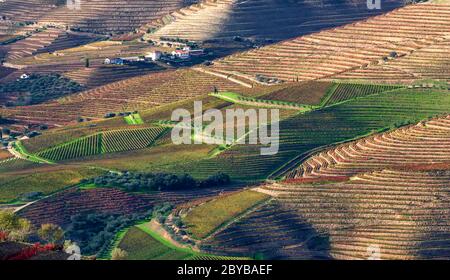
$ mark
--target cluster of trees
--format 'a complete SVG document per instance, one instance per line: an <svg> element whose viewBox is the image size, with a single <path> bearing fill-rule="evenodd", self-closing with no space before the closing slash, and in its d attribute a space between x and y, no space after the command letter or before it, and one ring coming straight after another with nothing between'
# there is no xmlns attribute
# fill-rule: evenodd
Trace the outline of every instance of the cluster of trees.
<svg viewBox="0 0 450 280"><path fill-rule="evenodd" d="M117 113L113 112L109 112L105 113L104 118L113 118L117 116L119 116L123 117L128 116L134 114L138 114L138 111L134 111L132 112L121 112Z"/></svg>
<svg viewBox="0 0 450 280"><path fill-rule="evenodd" d="M29 220L20 217L11 211L0 211L0 242L5 241L13 241L22 242L27 241L31 238L38 239L47 243L52 244L62 244L64 240L65 233L61 227L57 225L49 223L43 224L35 231L32 225Z"/></svg>
<svg viewBox="0 0 450 280"><path fill-rule="evenodd" d="M0 94L15 94L19 93L21 94L15 102L10 101L5 105L10 106L17 106L41 103L51 99L78 92L84 89L82 86L76 82L69 79L58 74L51 74L47 75L37 74L32 74L27 78L21 79L0 85Z"/></svg>
<svg viewBox="0 0 450 280"><path fill-rule="evenodd" d="M19 35L14 37L0 42L0 46L2 45L6 45L11 44L24 39L27 37L23 35Z"/></svg>
<svg viewBox="0 0 450 280"><path fill-rule="evenodd" d="M0 211L0 231L3 241L9 240L12 241L25 241L29 236L32 232L32 226L30 222L26 219L21 218L11 211Z"/></svg>
<svg viewBox="0 0 450 280"><path fill-rule="evenodd" d="M187 236L188 233L186 232L184 223L180 217L176 215L173 215L171 221L168 221L168 216L173 213L174 206L169 203L165 203L154 207L153 216L171 236L173 240L194 246L195 242L189 239L183 239L184 236ZM178 229L176 232L172 224L176 226Z"/></svg>
<svg viewBox="0 0 450 280"><path fill-rule="evenodd" d="M189 43L189 40L180 38L178 37L160 37L160 40L165 41L181 43L185 43L185 44Z"/></svg>
<svg viewBox="0 0 450 280"><path fill-rule="evenodd" d="M169 203L164 203L160 205L154 207L153 212L153 217L156 218L159 223L164 224L167 218L170 214L174 208L174 206Z"/></svg>
<svg viewBox="0 0 450 280"><path fill-rule="evenodd" d="M227 174L219 172L219 173L210 176L206 179L198 182L199 187L201 188L216 187L230 184L231 183L231 179L230 178Z"/></svg>
<svg viewBox="0 0 450 280"><path fill-rule="evenodd" d="M92 255L103 252L107 250L111 240L113 239L117 232L132 225L137 221L150 217L152 214L152 210L142 213L136 213L128 215L123 215L100 213L82 213L72 216L70 224L67 226L66 235L70 240L76 242L81 249L82 255Z"/></svg>
<svg viewBox="0 0 450 280"><path fill-rule="evenodd" d="M114 260L126 260L128 256L128 253L126 251L119 248L114 248L112 251L111 255L111 259Z"/></svg>
<svg viewBox="0 0 450 280"><path fill-rule="evenodd" d="M37 232L38 235L40 239L47 242L52 244L56 244L61 243L64 239L65 233L63 229L59 226L54 224L49 223L47 224L42 224L40 228Z"/></svg>
<svg viewBox="0 0 450 280"><path fill-rule="evenodd" d="M241 96L237 98L239 101L250 102L262 103L287 106L297 107L302 108L300 107L305 107L305 105L298 104L293 102L284 101L274 100L262 99L258 99L247 97L245 97Z"/></svg>
<svg viewBox="0 0 450 280"><path fill-rule="evenodd" d="M187 174L182 175L178 175L167 173L135 173L131 172L117 173L110 172L105 175L84 181L84 183L92 183L98 186L107 187L119 187L127 191L166 191L199 188L215 187L229 184L231 182L230 178L227 174L221 173L213 175L202 181L197 181Z"/></svg>

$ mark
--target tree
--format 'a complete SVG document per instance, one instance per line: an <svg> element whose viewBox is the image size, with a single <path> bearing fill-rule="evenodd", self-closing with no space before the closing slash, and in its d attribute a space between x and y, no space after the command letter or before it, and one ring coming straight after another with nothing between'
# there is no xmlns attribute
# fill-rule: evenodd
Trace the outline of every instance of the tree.
<svg viewBox="0 0 450 280"><path fill-rule="evenodd" d="M126 251L119 248L114 248L111 254L111 259L114 260L124 260L128 257L128 253Z"/></svg>
<svg viewBox="0 0 450 280"><path fill-rule="evenodd" d="M9 239L15 241L24 241L28 236L31 232L31 228L32 228L31 224L27 219L21 218L15 214L11 211L0 211L0 231L6 233Z"/></svg>
<svg viewBox="0 0 450 280"><path fill-rule="evenodd" d="M56 243L62 240L64 236L64 232L62 228L60 226L53 224L49 223L47 224L42 224L40 229L37 231L39 237L43 240L48 242L49 243Z"/></svg>

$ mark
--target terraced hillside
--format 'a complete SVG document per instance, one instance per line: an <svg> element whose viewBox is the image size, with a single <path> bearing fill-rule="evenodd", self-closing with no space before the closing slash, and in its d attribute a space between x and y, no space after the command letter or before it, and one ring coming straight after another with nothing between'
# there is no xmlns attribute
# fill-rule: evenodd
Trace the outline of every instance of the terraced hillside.
<svg viewBox="0 0 450 280"><path fill-rule="evenodd" d="M361 173L392 168L412 170L427 168L434 165L445 169L450 167L450 116L437 118L390 132L376 135L356 141L340 145L336 147L313 156L308 159L288 176L291 178L312 178L332 176L344 176L349 177Z"/></svg>
<svg viewBox="0 0 450 280"><path fill-rule="evenodd" d="M88 88L93 88L102 86L111 83L135 77L144 75L163 70L164 69L156 65L142 66L124 65L126 66L104 65L98 65L93 67L79 69L65 73L64 76L68 77L78 82Z"/></svg>
<svg viewBox="0 0 450 280"><path fill-rule="evenodd" d="M191 70L179 70L161 73L157 73L120 81L103 86L64 98L54 102L45 103L40 106L26 106L7 109L0 109L2 115L10 116L18 120L53 123L62 123L73 122L80 116L101 117L108 112L119 112L125 110L151 109L153 107L178 101L207 95L215 86L222 90L239 92L246 89L242 86L228 80Z"/></svg>
<svg viewBox="0 0 450 280"><path fill-rule="evenodd" d="M293 210L283 206L276 202L272 202L257 209L248 215L233 224L206 241L202 242L202 249L208 252L238 256L250 256L254 258L273 259L326 259L330 258L329 251L329 243L328 236L315 230Z"/></svg>
<svg viewBox="0 0 450 280"><path fill-rule="evenodd" d="M61 161L70 159L79 158L102 154L141 149L151 146L166 129L160 128L142 128L140 129L114 130L102 132L84 137L41 151L36 154L40 157L54 161Z"/></svg>
<svg viewBox="0 0 450 280"><path fill-rule="evenodd" d="M324 98L323 103L324 106L328 106L334 104L357 98L365 97L369 95L392 91L400 88L403 86L389 85L363 84L341 83L335 83L330 90L330 94Z"/></svg>
<svg viewBox="0 0 450 280"><path fill-rule="evenodd" d="M422 70L428 73L424 77L439 79L445 78L445 71L439 71L445 65L446 57L441 45L445 43L450 33L450 17L446 16L450 11L450 4L441 4L424 3L404 7L382 15L309 35L304 36L240 54L230 56L216 62L209 71L220 73L231 73L242 78L257 81L256 75L264 75L268 77L281 79L287 82L343 77L347 72L362 71L356 78L365 79L364 69L373 65L382 64L390 60L400 62L412 60L410 68L415 66L419 75ZM407 74L410 81L415 76L403 72L410 72L406 66L399 70L393 69L391 73L379 76L377 81L381 81L385 75L391 75L386 81L398 83L409 80L403 78ZM421 61L428 61L424 68L420 70ZM368 77L376 78L374 74L369 73ZM403 74L395 80L400 70ZM352 78L357 76L348 76Z"/></svg>
<svg viewBox="0 0 450 280"><path fill-rule="evenodd" d="M330 82L313 81L309 82L300 83L287 87L285 87L279 90L275 90L269 94L262 97L262 98L270 100L281 100L289 102L293 102L303 104L315 105L319 105L326 96L332 91L333 83Z"/></svg>
<svg viewBox="0 0 450 280"><path fill-rule="evenodd" d="M8 47L8 55L6 56L6 60L14 63L17 59L45 52L49 52L68 47L74 47L92 41L95 37L90 36L74 35L62 29L49 27L41 31L32 34L28 37L11 44Z"/></svg>
<svg viewBox="0 0 450 280"><path fill-rule="evenodd" d="M157 31L148 35L149 38L158 39L162 37L177 37L192 40L202 41L216 39L231 39L236 36L261 40L282 40L310 33L325 28L333 27L391 10L402 5L402 1L384 1L381 10L368 10L366 0L348 1L322 1L318 0L306 1L246 0L205 0L200 4L187 7L172 13L143 27L143 32L150 28Z"/></svg>
<svg viewBox="0 0 450 280"><path fill-rule="evenodd" d="M450 171L403 171L383 170L358 175L354 180L345 183L325 184L281 184L269 185L264 188L264 192L269 192L276 197L276 200L311 225L316 231L329 236L330 243L329 250L331 257L339 259L448 259L450 255L449 231L450 231L448 190L450 186ZM270 219L271 223L281 219Z"/></svg>
<svg viewBox="0 0 450 280"><path fill-rule="evenodd" d="M77 81L87 87L88 89L114 82L159 71L165 70L166 67L152 63L136 65L104 65L104 59L119 56L136 56L141 55L148 50L149 45L144 43L135 42L129 43L125 43L114 41L97 41L105 38L99 36L86 33L72 32L65 32L55 29L63 34L57 38L53 38L51 42L44 43L35 38L36 43L31 46L26 54L22 46L27 44L27 40L32 40L33 36L6 46L11 49L7 58L14 55L13 59L7 61L11 66L20 69L16 69L4 68L0 73L1 82L6 82L15 80L23 74L38 73L42 74L59 73ZM89 67L85 67L86 58L89 58ZM17 48L17 52L11 51ZM43 47L46 43L49 46Z"/></svg>
<svg viewBox="0 0 450 280"><path fill-rule="evenodd" d="M124 192L114 188L100 188L84 190L76 188L71 189L61 192L53 196L46 198L26 207L19 212L19 215L28 219L35 225L39 225L45 223L55 223L63 226L70 222L70 216L81 213L92 212L115 214L127 214L138 213L146 210L150 207L165 202L175 204L179 204L202 198L216 196L223 192L223 189L214 189L192 190L169 192L157 192L150 194L133 194ZM225 190L225 192L237 191L236 187L232 187Z"/></svg>
<svg viewBox="0 0 450 280"><path fill-rule="evenodd" d="M25 217L30 220L33 224L38 225L45 223L54 223L63 226L70 222L70 217L76 214L89 212L93 212L113 214L132 214L146 211L150 206L146 201L134 195L115 189L105 189L83 190L73 188L57 194L57 195L46 198L25 208L19 212L21 216Z"/></svg>
<svg viewBox="0 0 450 280"><path fill-rule="evenodd" d="M0 16L4 16L9 20L18 22L22 21L32 21L42 23L50 23L64 26L68 26L72 29L97 33L116 33L131 32L136 28L154 19L160 18L166 14L186 6L195 2L190 0L154 0L150 1L138 0L99 0L81 1L80 5L66 5L66 1L61 1L57 0L53 1L37 0L28 1L18 0L10 0L0 3Z"/></svg>
<svg viewBox="0 0 450 280"><path fill-rule="evenodd" d="M15 22L21 23L28 22L34 22L46 14L50 11L55 8L49 1L39 0L9 0L0 2L0 17L4 18L4 20L0 21L0 34L5 34L12 33L21 28L22 27Z"/></svg>
<svg viewBox="0 0 450 280"><path fill-rule="evenodd" d="M270 174L275 175L287 168L295 167L298 161L332 145L379 131L393 128L410 123L416 123L428 117L434 116L448 112L448 105L450 101L450 95L446 92L418 91L405 89L396 92L376 94L343 103L289 118L280 122L280 141L278 154L270 156L260 154L261 145L236 145L220 154L214 158L184 165L174 166L175 170L191 172L199 177L219 171L225 172L236 178L241 178L246 180L267 178Z"/></svg>
<svg viewBox="0 0 450 280"><path fill-rule="evenodd" d="M55 170L45 170L45 172L37 172L29 174L20 174L15 176L11 176L6 172L2 172L0 187L0 203L17 202L28 202L57 192L63 190L69 186L79 183L82 179L86 179L98 176L105 172L102 170L91 168L80 168L74 167L70 169L61 169L57 170L55 166ZM18 165L16 169L21 169ZM38 169L34 171L40 171Z"/></svg>
<svg viewBox="0 0 450 280"><path fill-rule="evenodd" d="M150 233L155 234L149 231L145 224L139 226L130 228L120 241L117 247L129 253L126 259L129 260L179 260L188 259L195 256L195 252L191 251L188 249L183 250L176 247L169 247L152 236Z"/></svg>
<svg viewBox="0 0 450 280"><path fill-rule="evenodd" d="M3 172L14 171L30 167L34 167L38 164L24 159L14 158L16 157L10 157L12 158L4 159L0 160L0 172Z"/></svg>
<svg viewBox="0 0 450 280"><path fill-rule="evenodd" d="M424 79L433 79L450 82L450 74L448 68L450 61L448 54L450 50L450 36L446 36L442 38L439 38L437 43L431 45L417 50L418 51L411 51L409 55L393 60L389 60L378 65L372 65L340 74L335 77L344 80L348 79L353 80L358 79L373 80L381 80L393 83L410 83L417 80Z"/></svg>

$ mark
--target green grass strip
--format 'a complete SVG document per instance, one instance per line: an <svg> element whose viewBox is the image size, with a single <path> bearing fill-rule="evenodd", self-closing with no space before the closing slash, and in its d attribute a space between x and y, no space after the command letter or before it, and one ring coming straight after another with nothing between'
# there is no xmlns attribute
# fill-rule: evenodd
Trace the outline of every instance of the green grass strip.
<svg viewBox="0 0 450 280"><path fill-rule="evenodd" d="M140 115L138 114L131 114L129 115L124 117L124 119L128 125L137 125L144 124L144 122Z"/></svg>
<svg viewBox="0 0 450 280"><path fill-rule="evenodd" d="M273 108L295 110L306 112L313 110L316 106L307 105L290 102L286 101L270 100L260 99L242 96L242 95L232 92L221 92L217 93L210 93L209 95L220 99L225 101L243 105L269 108Z"/></svg>
<svg viewBox="0 0 450 280"><path fill-rule="evenodd" d="M19 153L27 160L38 163L52 164L56 164L54 162L43 158L37 155L29 153L26 149L21 142L22 141L17 141L12 144L13 149L17 152Z"/></svg>

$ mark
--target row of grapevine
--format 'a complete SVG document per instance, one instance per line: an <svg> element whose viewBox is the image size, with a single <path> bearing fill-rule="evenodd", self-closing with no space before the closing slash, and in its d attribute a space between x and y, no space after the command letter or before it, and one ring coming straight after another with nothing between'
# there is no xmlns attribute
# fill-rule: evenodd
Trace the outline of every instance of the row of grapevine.
<svg viewBox="0 0 450 280"><path fill-rule="evenodd" d="M245 52L226 57L215 62L213 66L208 68L208 73L223 74L231 74L257 82L256 75L263 75L269 77L274 77L286 81L299 82L315 80L340 78L364 80L385 81L392 83L401 83L405 81L413 81L422 78L447 80L445 52L440 52L448 43L445 38L450 21L450 17L446 16L450 10L450 5L446 5L430 3L423 5L409 5L381 16L373 17L367 20L349 24L298 37ZM441 47L418 56L414 53L442 41ZM416 64L402 64L404 59L409 59L411 51L415 57ZM433 56L437 52L444 57ZM316 20L323 23L324 19Z"/></svg>
<svg viewBox="0 0 450 280"><path fill-rule="evenodd" d="M23 159L21 159L14 157L15 158L11 158L4 160L0 161L0 172L5 172L17 170L17 169L22 168L30 167L31 166L36 165L36 163Z"/></svg>
<svg viewBox="0 0 450 280"><path fill-rule="evenodd" d="M0 114L19 120L25 120L29 122L65 124L76 120L79 116L102 117L109 112L119 112L124 110L124 106L127 111L144 110L148 108L203 96L215 86L225 91L242 92L245 88L231 81L189 69L184 69L177 71L165 71L122 80L65 97L63 101L50 104L37 104L30 107L26 106L4 108L0 108ZM100 79L95 73L88 80Z"/></svg>
<svg viewBox="0 0 450 280"><path fill-rule="evenodd" d="M66 143L57 146L38 153L38 156L54 161L60 161L96 155L104 153L110 153L140 149L147 147L153 144L165 130L164 128L145 128L141 129L132 129L112 131L101 132Z"/></svg>
<svg viewBox="0 0 450 280"><path fill-rule="evenodd" d="M288 176L296 179L299 178L303 179L339 177L338 176L352 177L360 173L393 168L401 168L409 170L415 170L425 168L446 168L450 166L449 162L450 156L450 115L420 122L416 125L406 127L368 137L340 145L331 149L318 153L306 160Z"/></svg>
<svg viewBox="0 0 450 280"><path fill-rule="evenodd" d="M122 151L141 149L150 146L158 137L162 133L164 129L162 128L147 128L143 129L123 130L116 131L112 131L104 132L103 135L102 152L106 153L110 153Z"/></svg>
<svg viewBox="0 0 450 280"><path fill-rule="evenodd" d="M265 191L274 194L281 205L303 219L329 241L329 246L320 248L334 259L367 259L373 254L368 248L379 248L381 253L378 257L382 259L447 259L450 248L449 236L450 228L449 218L450 210L448 197L450 173L443 171L421 171L408 168L404 170L381 169L359 174L348 182L319 184L291 183L272 184L262 187ZM276 221L277 226L285 224L294 228L292 219L282 221L279 214L282 210L280 206L276 214L258 222L267 227L271 221ZM235 236L238 241L242 239L242 230L231 232L234 236L221 234L219 246L233 245L226 242ZM365 161L369 165L371 160L368 155ZM310 233L303 234L313 240ZM298 224L295 229L302 228ZM352 162L345 164L351 166Z"/></svg>
<svg viewBox="0 0 450 280"><path fill-rule="evenodd" d="M363 84L341 83L343 84L338 84L336 88L328 99L323 106L328 106L334 104L344 101L354 99L360 97L362 97L373 94L378 94L384 92L401 88L401 86L393 85L385 85L367 84Z"/></svg>
<svg viewBox="0 0 450 280"><path fill-rule="evenodd" d="M95 155L101 153L102 139L102 133L98 133L93 135L81 138L71 142L60 145L42 152L38 153L38 156L55 161L58 161L70 159Z"/></svg>

